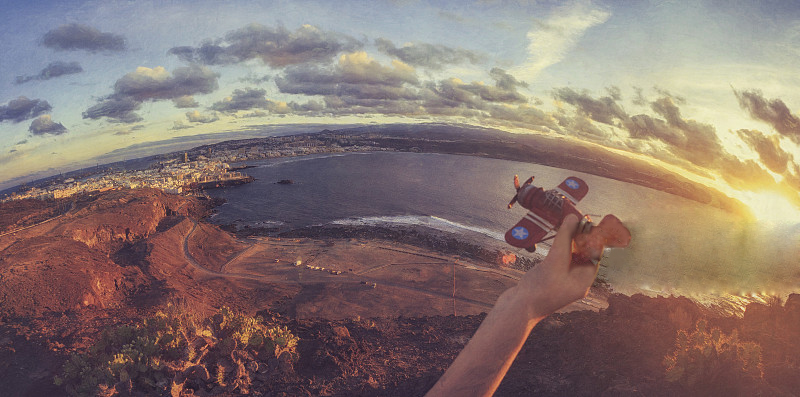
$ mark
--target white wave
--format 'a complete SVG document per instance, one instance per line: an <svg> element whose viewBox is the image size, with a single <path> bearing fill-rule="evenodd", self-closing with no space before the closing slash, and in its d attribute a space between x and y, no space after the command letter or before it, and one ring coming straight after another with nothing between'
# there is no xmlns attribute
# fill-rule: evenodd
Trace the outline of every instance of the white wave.
<svg viewBox="0 0 800 397"><path fill-rule="evenodd" d="M504 234L488 229L474 226L466 225L434 216L404 215L399 216L378 216L349 219L336 220L330 223L340 225L402 225L423 226L442 231L453 233L461 233L468 231L476 233L498 240L504 241Z"/></svg>
<svg viewBox="0 0 800 397"><path fill-rule="evenodd" d="M251 221L237 220L236 223L243 226L258 227L272 227L285 225L286 223L282 221L272 221L268 220L264 221Z"/></svg>

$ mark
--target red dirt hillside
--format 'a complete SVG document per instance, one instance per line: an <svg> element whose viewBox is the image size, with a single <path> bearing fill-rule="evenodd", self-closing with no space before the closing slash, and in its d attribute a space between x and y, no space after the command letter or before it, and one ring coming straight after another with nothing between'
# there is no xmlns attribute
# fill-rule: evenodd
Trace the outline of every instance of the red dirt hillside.
<svg viewBox="0 0 800 397"><path fill-rule="evenodd" d="M126 295L147 282L141 268L127 266L114 255L122 247L155 233L164 220L174 215L199 217L207 211L207 205L195 199L168 195L156 190L144 189L129 191L113 191L77 199L70 210L58 219L28 229L0 236L0 314L13 315L34 315L49 312L60 312L90 305L101 307L120 307ZM37 218L37 214L26 214L25 218Z"/></svg>

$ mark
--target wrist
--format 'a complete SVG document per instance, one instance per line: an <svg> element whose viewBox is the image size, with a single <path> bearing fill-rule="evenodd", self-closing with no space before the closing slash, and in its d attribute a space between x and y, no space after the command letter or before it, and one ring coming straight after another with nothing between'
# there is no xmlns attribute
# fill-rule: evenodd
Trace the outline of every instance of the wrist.
<svg viewBox="0 0 800 397"><path fill-rule="evenodd" d="M519 313L524 313L525 320L533 324L537 323L542 319L552 313L547 308L546 300L541 294L542 290L528 284L524 285L518 284L507 291L509 295L510 304L517 308Z"/></svg>

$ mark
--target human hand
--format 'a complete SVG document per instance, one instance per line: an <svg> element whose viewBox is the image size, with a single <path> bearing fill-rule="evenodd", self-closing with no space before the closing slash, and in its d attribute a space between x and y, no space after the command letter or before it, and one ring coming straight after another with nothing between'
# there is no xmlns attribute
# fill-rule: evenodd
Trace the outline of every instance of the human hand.
<svg viewBox="0 0 800 397"><path fill-rule="evenodd" d="M587 294L597 274L599 266L586 261L572 262L573 238L577 232L579 221L577 216L570 214L563 221L555 237L551 248L545 259L530 270L523 276L517 286L518 291L528 305L528 315L531 320L539 319L548 315L577 300L584 298Z"/></svg>

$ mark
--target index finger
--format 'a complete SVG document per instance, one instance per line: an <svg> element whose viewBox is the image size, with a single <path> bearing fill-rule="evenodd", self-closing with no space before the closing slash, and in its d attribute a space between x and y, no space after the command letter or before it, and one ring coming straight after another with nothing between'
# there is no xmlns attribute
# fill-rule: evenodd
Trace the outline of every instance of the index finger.
<svg viewBox="0 0 800 397"><path fill-rule="evenodd" d="M571 253L572 247L572 240L576 233L579 225L579 220L577 216L573 214L569 214L564 219L556 235L550 252L555 255L567 255Z"/></svg>

